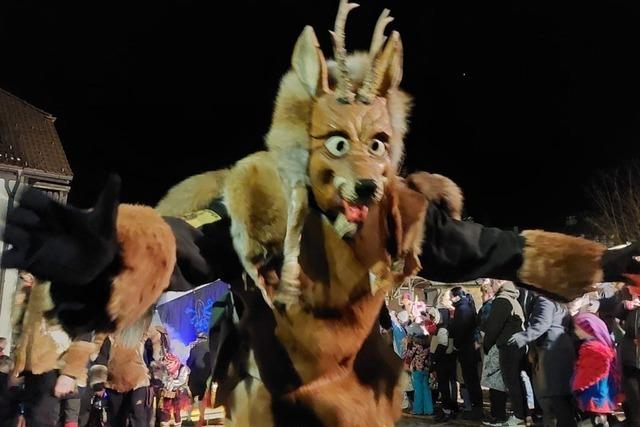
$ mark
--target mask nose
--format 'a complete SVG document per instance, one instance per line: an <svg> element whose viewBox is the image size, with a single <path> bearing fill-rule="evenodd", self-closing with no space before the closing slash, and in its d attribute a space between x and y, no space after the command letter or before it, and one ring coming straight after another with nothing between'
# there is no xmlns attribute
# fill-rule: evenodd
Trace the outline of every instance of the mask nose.
<svg viewBox="0 0 640 427"><path fill-rule="evenodd" d="M356 194L358 197L359 201L366 202L372 199L375 194L377 190L377 185L375 181L371 179L361 179L356 182L355 189Z"/></svg>

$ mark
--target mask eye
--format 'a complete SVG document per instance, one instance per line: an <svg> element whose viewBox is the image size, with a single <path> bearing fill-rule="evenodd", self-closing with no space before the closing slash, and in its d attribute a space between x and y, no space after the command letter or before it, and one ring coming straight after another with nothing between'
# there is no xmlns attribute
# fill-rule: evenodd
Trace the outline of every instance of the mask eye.
<svg viewBox="0 0 640 427"><path fill-rule="evenodd" d="M377 156L381 156L385 154L386 152L386 147L384 143L381 140L377 139L373 139L370 143L369 147L369 151L373 154Z"/></svg>
<svg viewBox="0 0 640 427"><path fill-rule="evenodd" d="M327 149L333 156L340 157L344 156L350 149L350 145L347 139L343 136L335 135L337 136L332 136L327 139L325 143L325 146Z"/></svg>

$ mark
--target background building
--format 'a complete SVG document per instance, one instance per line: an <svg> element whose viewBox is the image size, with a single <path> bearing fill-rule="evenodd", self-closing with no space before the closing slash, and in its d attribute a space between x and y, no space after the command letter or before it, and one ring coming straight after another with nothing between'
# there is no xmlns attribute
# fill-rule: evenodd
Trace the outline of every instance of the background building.
<svg viewBox="0 0 640 427"><path fill-rule="evenodd" d="M14 205L17 196L28 187L35 187L46 191L51 197L62 202L66 202L73 175L54 124L55 119L52 115L37 108L0 88L0 226L5 223L7 210ZM10 319L13 293L17 282L17 271L0 269L0 336L6 336L11 342L11 324ZM6 249L6 244L0 240L2 252Z"/></svg>

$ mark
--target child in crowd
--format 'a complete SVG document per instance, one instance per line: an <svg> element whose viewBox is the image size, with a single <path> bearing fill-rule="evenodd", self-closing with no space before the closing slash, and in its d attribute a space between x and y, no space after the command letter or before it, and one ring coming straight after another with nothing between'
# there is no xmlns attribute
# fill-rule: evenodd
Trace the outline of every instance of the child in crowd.
<svg viewBox="0 0 640 427"><path fill-rule="evenodd" d="M575 335L584 342L580 345L573 381L573 389L579 409L592 417L596 426L608 426L607 416L617 410L618 404L622 402L620 370L617 365L617 359L616 350L610 334L604 322L594 314L588 313L582 313L574 316Z"/></svg>
<svg viewBox="0 0 640 427"><path fill-rule="evenodd" d="M433 403L428 380L429 366L429 346L425 335L421 334L419 335L409 335L407 343L407 347L403 358L411 373L412 384L414 389L413 412L414 415L433 415Z"/></svg>

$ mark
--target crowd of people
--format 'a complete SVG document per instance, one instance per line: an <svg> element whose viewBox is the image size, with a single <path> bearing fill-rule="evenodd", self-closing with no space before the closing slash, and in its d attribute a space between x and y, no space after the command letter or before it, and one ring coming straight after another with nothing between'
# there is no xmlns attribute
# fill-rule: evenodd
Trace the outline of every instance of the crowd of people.
<svg viewBox="0 0 640 427"><path fill-rule="evenodd" d="M390 312L392 323L390 331L395 353L401 358L409 378L402 410L408 413L432 416L431 423L446 422L458 417L493 426L534 425L570 427L579 425L612 426L623 422L628 426L640 426L640 290L623 284L600 284L598 290L565 304L507 281L485 280L480 289L482 303L478 310L473 295L462 287L441 290L432 304L408 293L401 295L400 309ZM490 409L485 411L483 400L488 400Z"/></svg>
<svg viewBox="0 0 640 427"><path fill-rule="evenodd" d="M19 338L9 350L6 338L0 338L0 396L1 402L0 426L7 427L93 427L104 426L117 427L182 426L181 413L198 406L199 418L193 421L198 425L205 425L203 401L212 402L212 396L206 394L215 391L215 385L208 384L210 369L208 334L202 332L189 346L188 360L182 360L172 350L171 340L164 326L152 325L150 316L141 319L138 324L121 332L102 336L85 336L72 340L59 326L46 317L47 303L41 294L48 292L46 284L36 285L32 275L22 272L13 315L15 336Z"/></svg>

